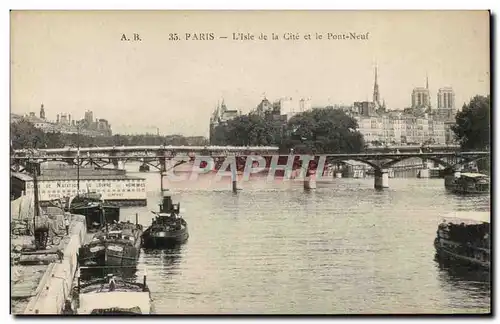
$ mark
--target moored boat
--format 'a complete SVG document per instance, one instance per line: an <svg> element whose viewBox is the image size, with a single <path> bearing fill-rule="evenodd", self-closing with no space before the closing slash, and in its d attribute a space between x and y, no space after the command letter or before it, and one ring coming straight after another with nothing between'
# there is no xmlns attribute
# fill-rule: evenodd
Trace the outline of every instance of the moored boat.
<svg viewBox="0 0 500 324"><path fill-rule="evenodd" d="M121 222L108 225L100 231L95 234L90 242L79 248L78 261L80 265L89 266L118 266L135 265L139 256L140 252L142 229L142 225L125 222Z"/></svg>
<svg viewBox="0 0 500 324"><path fill-rule="evenodd" d="M490 212L463 212L452 214L445 218L438 228L434 244L437 256L440 259L464 264L478 266L482 268L490 268Z"/></svg>
<svg viewBox="0 0 500 324"><path fill-rule="evenodd" d="M152 309L150 291L147 285L145 275L142 283L131 282L123 280L120 278L111 274L104 278L91 281L82 284L78 278L78 284L74 289L73 295L72 308L76 314L81 315L85 314L92 315L131 315L152 314Z"/></svg>
<svg viewBox="0 0 500 324"><path fill-rule="evenodd" d="M456 175L450 176L445 176L445 187L452 192L459 194L484 194L489 193L490 189L490 181L488 176L484 174L471 172L461 173L458 172Z"/></svg>
<svg viewBox="0 0 500 324"><path fill-rule="evenodd" d="M152 223L151 226L145 230L142 236L142 246L146 248L161 248L173 246L183 243L188 239L189 235L187 223L180 215L180 203L174 205L168 191L164 191L163 194L162 204L160 204L160 213L152 212L157 216L152 219Z"/></svg>
<svg viewBox="0 0 500 324"><path fill-rule="evenodd" d="M101 195L93 192L81 194L74 197L69 203L69 211L73 214L78 214L86 217L87 230L95 230L101 228L104 224L104 219L108 222L118 222L120 218L120 207L107 203L101 199Z"/></svg>

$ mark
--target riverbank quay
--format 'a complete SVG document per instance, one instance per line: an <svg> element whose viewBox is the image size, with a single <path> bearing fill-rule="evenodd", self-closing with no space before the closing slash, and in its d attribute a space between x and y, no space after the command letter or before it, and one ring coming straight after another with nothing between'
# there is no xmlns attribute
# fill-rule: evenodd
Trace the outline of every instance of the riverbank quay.
<svg viewBox="0 0 500 324"><path fill-rule="evenodd" d="M71 299L70 294L74 277L77 269L77 255L79 247L87 240L87 230L85 224L85 217L81 215L70 215L70 223L67 236L64 226L60 226L63 218L58 215L54 219L57 228L63 228L64 234L58 244L52 238L52 244L48 245L44 253L31 254L28 258L22 253L23 248L33 245L33 237L24 235L11 235L11 313L15 315L61 314L65 306L66 301Z"/></svg>

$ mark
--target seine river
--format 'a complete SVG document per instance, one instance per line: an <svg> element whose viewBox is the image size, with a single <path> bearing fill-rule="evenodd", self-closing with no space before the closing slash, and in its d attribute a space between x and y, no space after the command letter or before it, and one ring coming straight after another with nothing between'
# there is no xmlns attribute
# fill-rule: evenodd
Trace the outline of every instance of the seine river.
<svg viewBox="0 0 500 324"><path fill-rule="evenodd" d="M204 175L195 182L168 184L175 202L179 202L189 225L190 237L186 244L176 250L141 253L138 274L146 273L157 313L166 314L379 314L402 313L482 313L490 311L490 285L487 273L448 268L435 261L433 244L438 224L444 215L454 211L486 211L489 206L489 197L459 197L446 193L442 179L393 178L389 180L390 188L383 191L373 190L373 179L336 179L328 184L320 183L315 191L305 192L300 182L281 182L267 183L264 178L244 183L242 191L235 195L231 192L229 179L218 183L208 183L212 177ZM142 225L149 226L153 215L150 210L158 210L160 181L158 173L132 173L147 179L148 207L122 209L122 218L134 221L136 212Z"/></svg>

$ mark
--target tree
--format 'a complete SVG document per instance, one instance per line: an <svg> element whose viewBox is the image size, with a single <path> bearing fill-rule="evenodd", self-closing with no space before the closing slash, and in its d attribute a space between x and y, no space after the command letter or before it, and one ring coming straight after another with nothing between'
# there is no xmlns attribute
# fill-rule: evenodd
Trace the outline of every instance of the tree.
<svg viewBox="0 0 500 324"><path fill-rule="evenodd" d="M45 133L41 130L35 127L31 122L25 120L21 120L11 124L10 131L10 135L13 149L34 148L40 148L61 147L63 142L59 133Z"/></svg>
<svg viewBox="0 0 500 324"><path fill-rule="evenodd" d="M340 109L329 108L319 108L301 113L291 118L287 126L288 137L283 144L282 149L288 150L292 148L298 153L312 153L316 154L331 153L356 153L360 152L364 149L365 145L362 134L357 130L358 126L357 121Z"/></svg>
<svg viewBox="0 0 500 324"><path fill-rule="evenodd" d="M158 135L124 135L116 134L112 136L88 136L81 134L46 133L34 126L31 122L25 120L22 120L11 123L10 134L13 149L34 148L62 148L67 146L72 147L80 146L81 147L125 146L132 145L138 146L149 145L170 145L183 146L191 145L200 146L208 144L208 140L202 136L186 137L179 135L160 136Z"/></svg>
<svg viewBox="0 0 500 324"><path fill-rule="evenodd" d="M276 145L279 143L282 124L274 121L270 115L263 116L253 113L249 113L251 114L238 116L230 120L225 124L218 125L214 132L215 141L218 144L240 146L257 146Z"/></svg>
<svg viewBox="0 0 500 324"><path fill-rule="evenodd" d="M455 134L456 139L458 140L463 150L484 150L489 149L490 145L490 96L476 96L470 100L469 104L464 104L462 111L458 112L456 116L456 124L452 126L452 130Z"/></svg>

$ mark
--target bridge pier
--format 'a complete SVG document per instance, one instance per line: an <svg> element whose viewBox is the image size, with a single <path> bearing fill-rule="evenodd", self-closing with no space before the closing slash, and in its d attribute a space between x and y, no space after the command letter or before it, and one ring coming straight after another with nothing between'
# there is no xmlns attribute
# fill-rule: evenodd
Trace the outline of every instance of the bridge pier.
<svg viewBox="0 0 500 324"><path fill-rule="evenodd" d="M428 168L424 168L420 170L419 169L417 177L420 178L429 178L430 176L430 169Z"/></svg>
<svg viewBox="0 0 500 324"><path fill-rule="evenodd" d="M114 168L118 170L119 169L124 169L124 164L123 160L115 158L115 159L112 160L112 161Z"/></svg>
<svg viewBox="0 0 500 324"><path fill-rule="evenodd" d="M429 178L430 176L430 169L433 167L434 163L433 161L429 161L428 159L423 158L422 161L422 167L418 172L417 177L420 178Z"/></svg>
<svg viewBox="0 0 500 324"><path fill-rule="evenodd" d="M375 170L374 179L374 188L377 189L389 188L389 173L387 169L377 169Z"/></svg>

